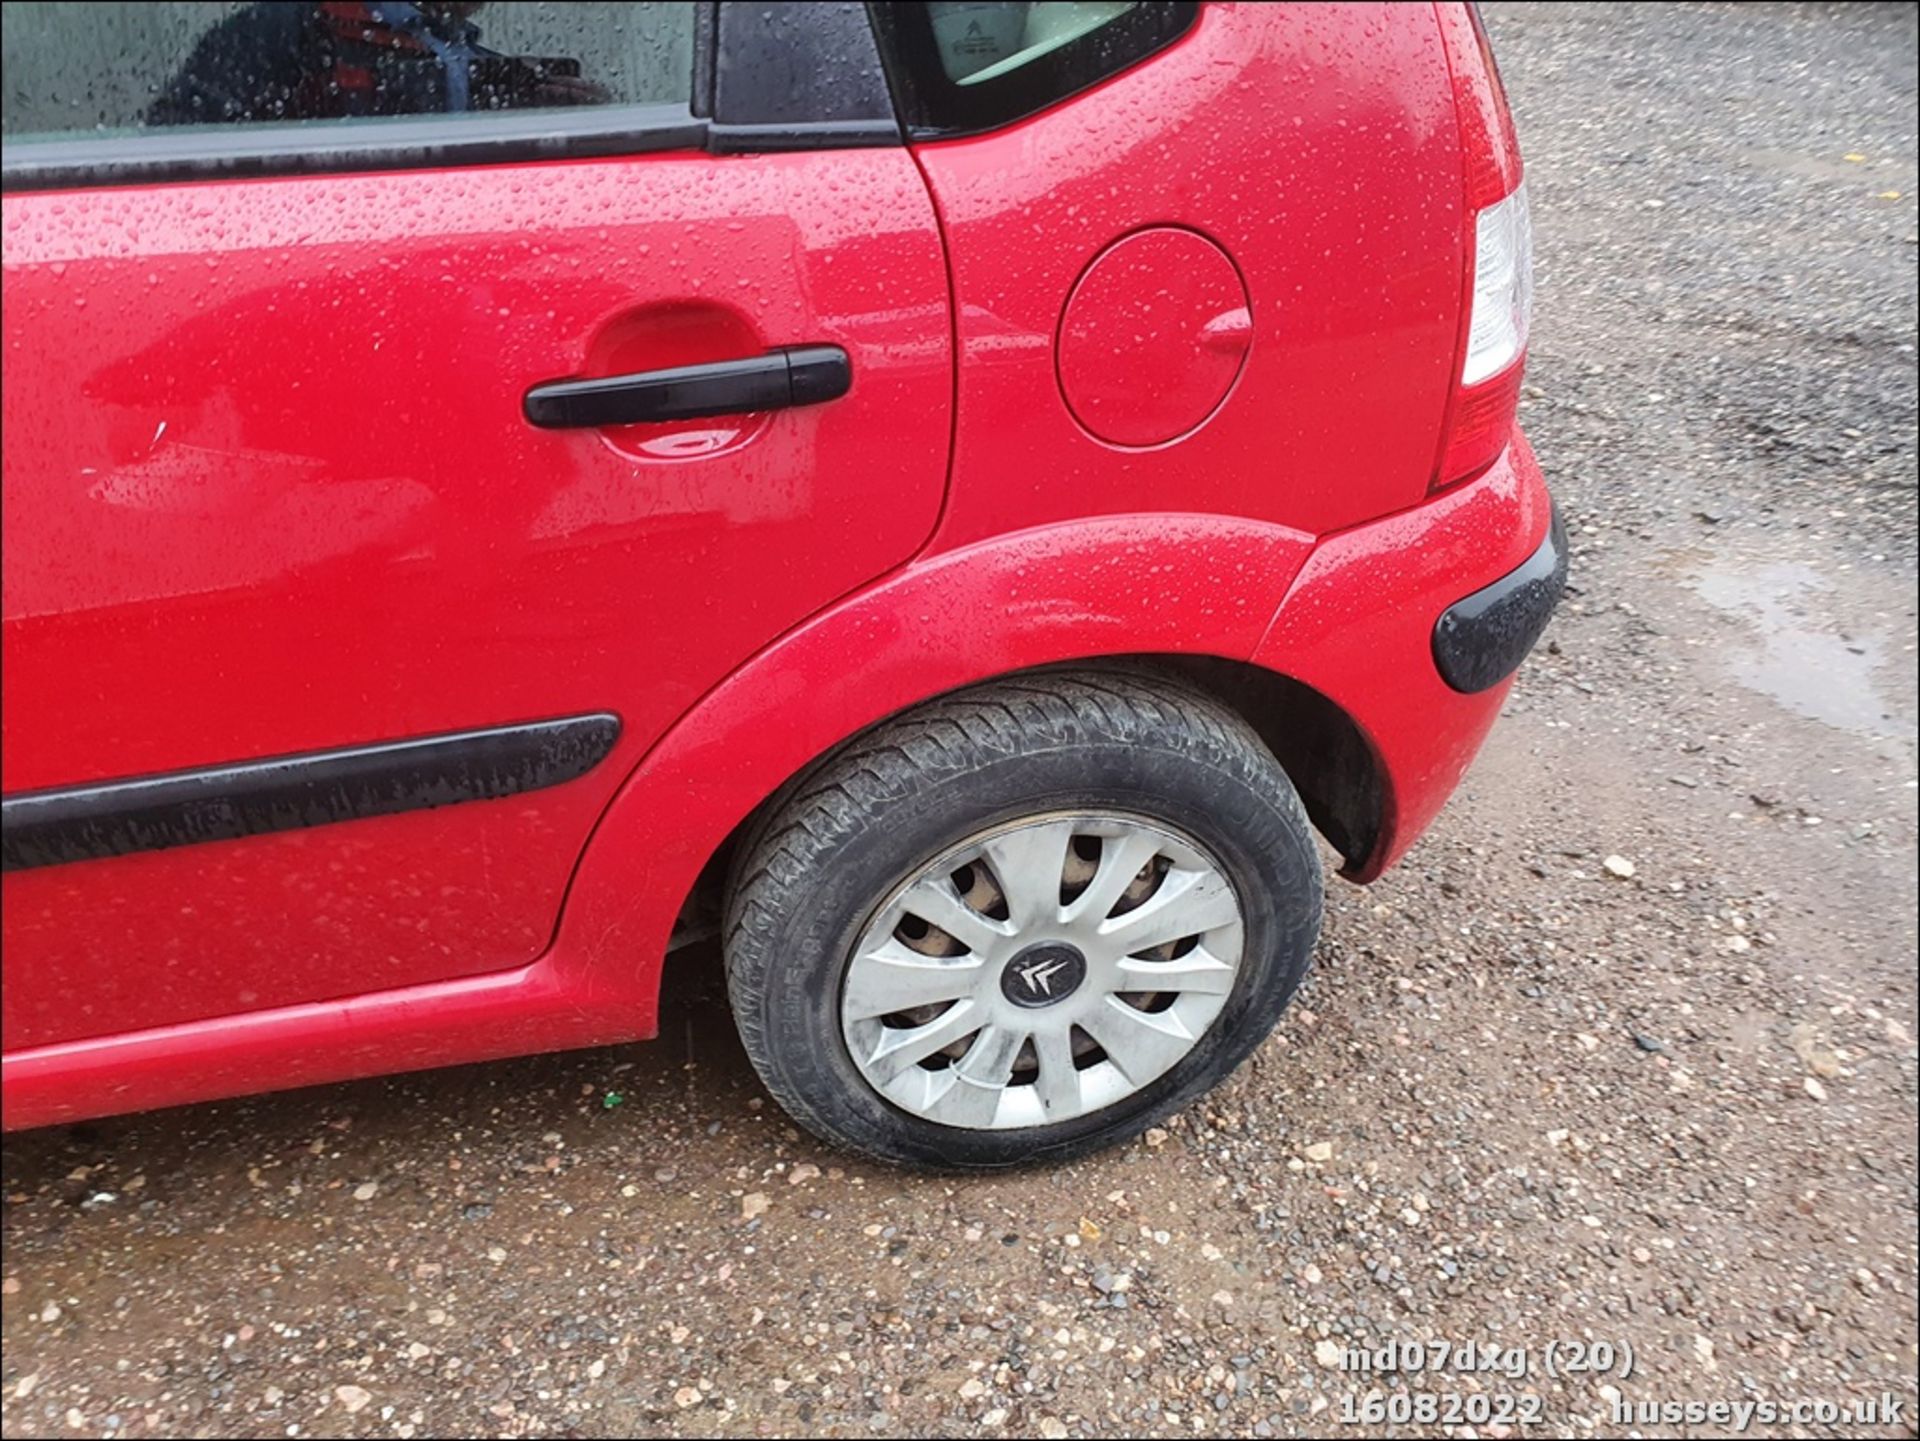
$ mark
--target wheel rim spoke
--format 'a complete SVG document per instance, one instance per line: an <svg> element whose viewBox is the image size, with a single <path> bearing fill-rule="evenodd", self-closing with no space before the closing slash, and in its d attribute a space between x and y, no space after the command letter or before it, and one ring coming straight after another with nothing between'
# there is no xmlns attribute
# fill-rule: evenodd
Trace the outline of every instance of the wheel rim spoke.
<svg viewBox="0 0 1920 1441"><path fill-rule="evenodd" d="M1232 990L1237 974L1235 966L1210 954L1203 948L1197 948L1183 956L1161 962L1125 956L1116 963L1120 978L1117 989L1130 992L1165 991L1225 996Z"/></svg>
<svg viewBox="0 0 1920 1441"><path fill-rule="evenodd" d="M925 1114L943 1124L971 1129L988 1129L993 1127L1002 1106L1004 1092L1002 1088L971 1084L955 1069L936 1080L932 1089L934 1100Z"/></svg>
<svg viewBox="0 0 1920 1441"><path fill-rule="evenodd" d="M921 879L908 889L901 902L901 910L939 928L977 956L986 954L999 942L1014 934L1016 929L1012 923L997 921L972 908L954 888L949 873L941 872Z"/></svg>
<svg viewBox="0 0 1920 1441"><path fill-rule="evenodd" d="M945 1124L977 1128L992 1128L1002 1110L1015 1061L1027 1039L1026 1031L1003 1025L987 1025L974 1038L964 1056L952 1067L953 1083L940 1096L932 1116Z"/></svg>
<svg viewBox="0 0 1920 1441"><path fill-rule="evenodd" d="M915 1066L935 1053L980 1027L976 1000L964 999L957 1002L941 1015L924 1025L908 1028L880 1027L881 1036L871 1047L864 1069L883 1086L911 1066Z"/></svg>
<svg viewBox="0 0 1920 1441"><path fill-rule="evenodd" d="M1103 840L1096 874L1083 891L1067 909L1066 918L1071 922L1090 920L1096 923L1105 920L1136 875L1160 852L1160 841L1150 833L1134 829L1121 837Z"/></svg>
<svg viewBox="0 0 1920 1441"><path fill-rule="evenodd" d="M850 965L843 1001L843 1015L851 1019L863 1019L910 1011L918 1007L960 1000L973 992L979 980L983 963L975 956L936 958L913 951L890 937L881 948L856 956Z"/></svg>
<svg viewBox="0 0 1920 1441"><path fill-rule="evenodd" d="M1135 1089L1162 1074L1190 1050L1195 1038L1173 1010L1156 1013L1144 1012L1111 995L1083 1019L1083 1025Z"/></svg>
<svg viewBox="0 0 1920 1441"><path fill-rule="evenodd" d="M1012 926L1021 931L1057 923L1061 917L1060 892L1068 850L1075 830L1071 821L1058 821L1008 832L987 842L983 850L1006 899Z"/></svg>
<svg viewBox="0 0 1920 1441"><path fill-rule="evenodd" d="M1011 1079L1014 1063L1027 1038L1026 1033L1003 1025L989 1025L981 1029L962 1058L956 1064L956 1069L963 1081L972 1085L996 1089L1004 1088Z"/></svg>
<svg viewBox="0 0 1920 1441"><path fill-rule="evenodd" d="M1035 1085L1037 1095L1048 1120L1069 1118L1079 1114L1082 1107L1082 1089L1080 1073L1075 1067L1070 1033L1064 1029L1037 1032L1033 1037L1038 1068Z"/></svg>
<svg viewBox="0 0 1920 1441"><path fill-rule="evenodd" d="M1210 871L1170 870L1154 894L1136 908L1102 922L1098 934L1124 954L1131 955L1221 927L1239 919L1238 904L1223 878Z"/></svg>

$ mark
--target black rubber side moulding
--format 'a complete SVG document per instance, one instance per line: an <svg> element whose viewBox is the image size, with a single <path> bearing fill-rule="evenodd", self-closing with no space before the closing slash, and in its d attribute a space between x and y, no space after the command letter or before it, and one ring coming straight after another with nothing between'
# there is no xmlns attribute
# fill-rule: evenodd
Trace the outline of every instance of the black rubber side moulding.
<svg viewBox="0 0 1920 1441"><path fill-rule="evenodd" d="M600 713L349 748L311 752L73 787L19 793L0 800L0 870L13 871L342 822L506 796L550 787L583 775L605 758L621 734L618 716Z"/></svg>
<svg viewBox="0 0 1920 1441"><path fill-rule="evenodd" d="M806 345L773 350L761 356L590 379L553 381L534 386L523 399L524 417L540 428L589 428L758 412L827 402L845 395L852 385L851 363L844 349L829 345Z"/></svg>
<svg viewBox="0 0 1920 1441"><path fill-rule="evenodd" d="M1504 577L1455 603L1437 620L1431 645L1439 674L1454 690L1472 694L1489 689L1514 672L1537 642L1561 596L1567 580L1568 562L1563 525L1556 507L1546 536L1528 560Z"/></svg>

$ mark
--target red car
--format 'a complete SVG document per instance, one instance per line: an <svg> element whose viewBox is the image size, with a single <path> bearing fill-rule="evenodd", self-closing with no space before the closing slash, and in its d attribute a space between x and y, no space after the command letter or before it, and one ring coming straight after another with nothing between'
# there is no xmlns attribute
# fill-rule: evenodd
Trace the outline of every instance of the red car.
<svg viewBox="0 0 1920 1441"><path fill-rule="evenodd" d="M1463 774L1562 589L1565 550L1539 470L1514 421L1531 307L1527 202L1510 118L1478 18L1465 5L630 3L208 6L82 5L25 7L5 28L4 1093L8 1127L654 1034L661 969L682 944L719 933L742 1041L769 1090L803 1125L856 1150L907 1163L979 1168L1077 1152L1135 1132L1224 1078L1271 1028L1306 973L1323 905L1319 832L1362 883L1401 857Z"/></svg>

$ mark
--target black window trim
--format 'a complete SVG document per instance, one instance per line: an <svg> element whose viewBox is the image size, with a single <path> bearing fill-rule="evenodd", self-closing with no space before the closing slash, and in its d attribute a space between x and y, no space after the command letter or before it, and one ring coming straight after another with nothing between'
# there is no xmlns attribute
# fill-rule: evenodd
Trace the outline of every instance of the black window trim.
<svg viewBox="0 0 1920 1441"><path fill-rule="evenodd" d="M693 38L692 73L690 107L693 115L703 118L712 118L717 62L717 22L718 0L703 0L695 6Z"/></svg>
<svg viewBox="0 0 1920 1441"><path fill-rule="evenodd" d="M898 112L911 140L924 140L979 134L1027 119L1142 62L1188 33L1200 12L1197 0L1146 0L1085 34L996 77L968 85L947 77L927 8L916 0L870 0L869 7Z"/></svg>
<svg viewBox="0 0 1920 1441"><path fill-rule="evenodd" d="M139 135L0 144L0 178L6 191L87 187L585 158L705 146L709 122L694 116L686 103L596 107L591 123L574 119L572 112L549 110L488 115L400 117L154 131Z"/></svg>
<svg viewBox="0 0 1920 1441"><path fill-rule="evenodd" d="M604 158L691 149L727 154L900 145L903 135L895 120L752 125L727 125L710 116L715 55L714 0L698 0L689 101L463 115L414 116L151 130L138 134L0 143L0 188L7 192Z"/></svg>

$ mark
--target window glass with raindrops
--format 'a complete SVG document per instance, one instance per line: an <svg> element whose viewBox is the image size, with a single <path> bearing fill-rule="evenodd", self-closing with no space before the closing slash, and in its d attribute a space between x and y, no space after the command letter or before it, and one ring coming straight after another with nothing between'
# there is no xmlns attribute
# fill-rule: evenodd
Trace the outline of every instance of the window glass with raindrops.
<svg viewBox="0 0 1920 1441"><path fill-rule="evenodd" d="M4 5L4 134L7 141L69 140L203 127L685 102L691 92L694 5L680 3L287 3L271 0L248 3L45 3L17 0Z"/></svg>

